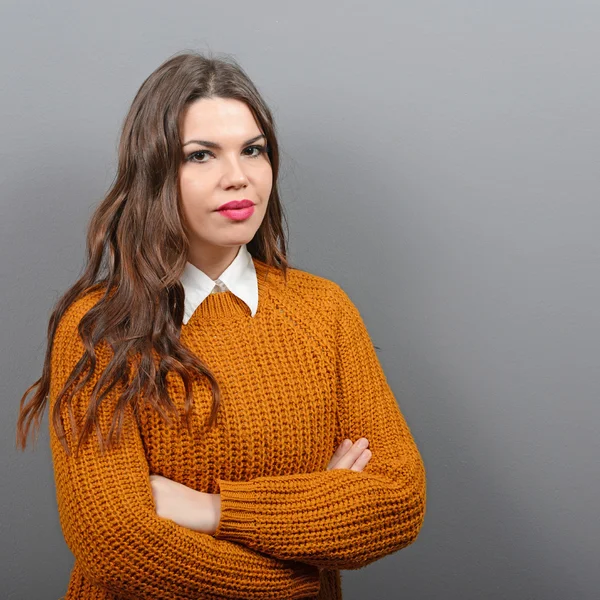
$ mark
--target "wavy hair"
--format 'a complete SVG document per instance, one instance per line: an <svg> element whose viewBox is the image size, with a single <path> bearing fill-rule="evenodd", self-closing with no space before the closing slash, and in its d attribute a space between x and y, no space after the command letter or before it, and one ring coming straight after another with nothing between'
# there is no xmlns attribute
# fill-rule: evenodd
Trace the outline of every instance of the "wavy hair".
<svg viewBox="0 0 600 600"><path fill-rule="evenodd" d="M41 377L27 389L21 399L17 428L17 446L25 450L30 425L38 432L50 389L50 365L52 344L60 319L72 303L93 290L104 290L102 297L81 319L78 328L85 351L57 397L51 417L58 436L68 455L69 451L61 418L61 402L67 402L72 422L71 399L88 381L96 367L96 345L105 340L113 350L110 361L97 382L91 395L89 409L79 435L77 448L96 427L102 449L111 448L114 433L119 441L123 414L128 403L135 407L141 395L168 422L177 408L167 392L166 380L168 372L175 372L182 378L186 392L185 421L189 431L192 400L191 377L195 374L205 375L211 383L213 401L208 426L215 426L220 400L220 387L213 374L199 358L182 345L179 339L184 311L184 290L180 280L187 260L189 245L178 187L179 166L184 159L180 126L185 107L198 99L218 97L243 101L249 107L267 139L267 154L272 167L273 183L264 219L247 248L252 256L287 275L287 243L282 224L286 220L278 193L279 152L273 117L254 84L233 57L217 58L189 51L169 58L142 83L123 122L118 149L117 172L109 191L91 216L87 231L87 260L80 278L55 303L48 324L46 353ZM117 402L106 446L97 418L98 405L119 380L127 383ZM140 359L133 378L128 377L130 356ZM73 389L72 385L89 366L88 376ZM27 405L24 400L35 387L35 393Z"/></svg>

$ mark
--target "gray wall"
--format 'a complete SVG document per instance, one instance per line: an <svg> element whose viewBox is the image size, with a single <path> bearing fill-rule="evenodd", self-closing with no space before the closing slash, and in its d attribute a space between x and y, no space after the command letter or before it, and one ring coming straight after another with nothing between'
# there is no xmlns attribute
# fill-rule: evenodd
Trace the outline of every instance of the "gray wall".
<svg viewBox="0 0 600 600"><path fill-rule="evenodd" d="M53 2L3 2L0 9L1 114L0 125L1 380L0 449L1 480L0 567L3 598L35 600L62 596L73 560L59 528L47 436L47 412L35 451L17 452L13 444L18 402L25 388L40 375L50 306L75 279L83 263L85 225L115 173L118 128L139 85L169 55L187 48L233 54L249 72L276 115L283 152L283 195L290 219L292 265L332 279L344 286L363 314L392 387L423 454L428 474L428 513L417 543L364 569L342 572L345 599L596 599L600 588L599 460L600 308L599 262L600 5L597 1L557 0L316 2L286 3L272 1L80 3L57 0Z"/></svg>

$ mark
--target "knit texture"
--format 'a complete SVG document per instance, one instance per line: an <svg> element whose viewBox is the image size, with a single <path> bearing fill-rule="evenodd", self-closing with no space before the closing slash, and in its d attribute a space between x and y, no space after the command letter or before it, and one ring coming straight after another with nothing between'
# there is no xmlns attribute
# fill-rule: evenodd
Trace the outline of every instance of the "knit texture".
<svg viewBox="0 0 600 600"><path fill-rule="evenodd" d="M209 432L206 423L212 404L210 384L201 375L193 378L192 436L183 423L185 392L180 376L168 375L168 390L179 411L169 426L146 404L140 408L138 426L131 406L126 408L120 445L101 456L95 432L83 444L78 455L66 455L49 418L50 440L59 515L63 534L75 560L65 600L134 598L148 600L317 598L323 600L341 600L341 569L359 569L416 541L425 515L426 485L424 463L389 386L360 313L339 284L298 269L289 269L287 285L279 271L254 258L258 278L259 306L256 315L230 291L210 294L181 329L181 342L204 360L219 381L222 393L217 426ZM199 491L221 494L221 519L214 535L193 531L157 516L149 480L154 472ZM80 319L100 298L101 292L90 293L72 304L59 323L51 356L50 411L62 386L84 350L77 328ZM367 436L373 457L361 473L345 469L326 470L333 453L345 437L353 441ZM73 401L74 416L82 423L92 389L112 355L107 343L96 346L98 360L95 374ZM109 429L121 383L103 400L98 413L103 434ZM71 451L76 445L65 404L60 411Z"/></svg>

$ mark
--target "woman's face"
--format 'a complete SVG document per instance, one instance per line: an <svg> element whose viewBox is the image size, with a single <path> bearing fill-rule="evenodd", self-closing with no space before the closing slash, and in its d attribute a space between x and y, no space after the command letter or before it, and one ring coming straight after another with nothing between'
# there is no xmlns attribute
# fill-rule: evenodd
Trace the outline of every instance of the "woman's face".
<svg viewBox="0 0 600 600"><path fill-rule="evenodd" d="M179 190L193 253L211 255L219 247L237 247L251 241L264 218L272 187L272 170L266 150L266 140L252 113L246 104L238 100L219 98L204 98L190 104L182 117L181 134L184 157L179 173ZM217 210L221 205L229 201L247 199L254 203L254 213L241 220L232 220Z"/></svg>

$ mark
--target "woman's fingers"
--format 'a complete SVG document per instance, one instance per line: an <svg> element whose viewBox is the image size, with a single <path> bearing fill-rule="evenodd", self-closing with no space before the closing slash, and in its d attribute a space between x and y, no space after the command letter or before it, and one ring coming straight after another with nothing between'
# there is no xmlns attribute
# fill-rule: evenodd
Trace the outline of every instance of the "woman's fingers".
<svg viewBox="0 0 600 600"><path fill-rule="evenodd" d="M371 451L365 451L368 446L368 440L365 438L361 438L351 445L351 440L344 440L334 454L326 470L337 468L344 468L359 471L366 465L371 456ZM360 460L355 467L355 462L360 458Z"/></svg>
<svg viewBox="0 0 600 600"><path fill-rule="evenodd" d="M371 451L369 449L365 449L359 456L354 463L350 468L350 470L361 472L369 461L372 455Z"/></svg>
<svg viewBox="0 0 600 600"><path fill-rule="evenodd" d="M328 465L327 470L333 468L337 463L345 454L352 445L351 440L345 439L336 450L333 455Z"/></svg>

